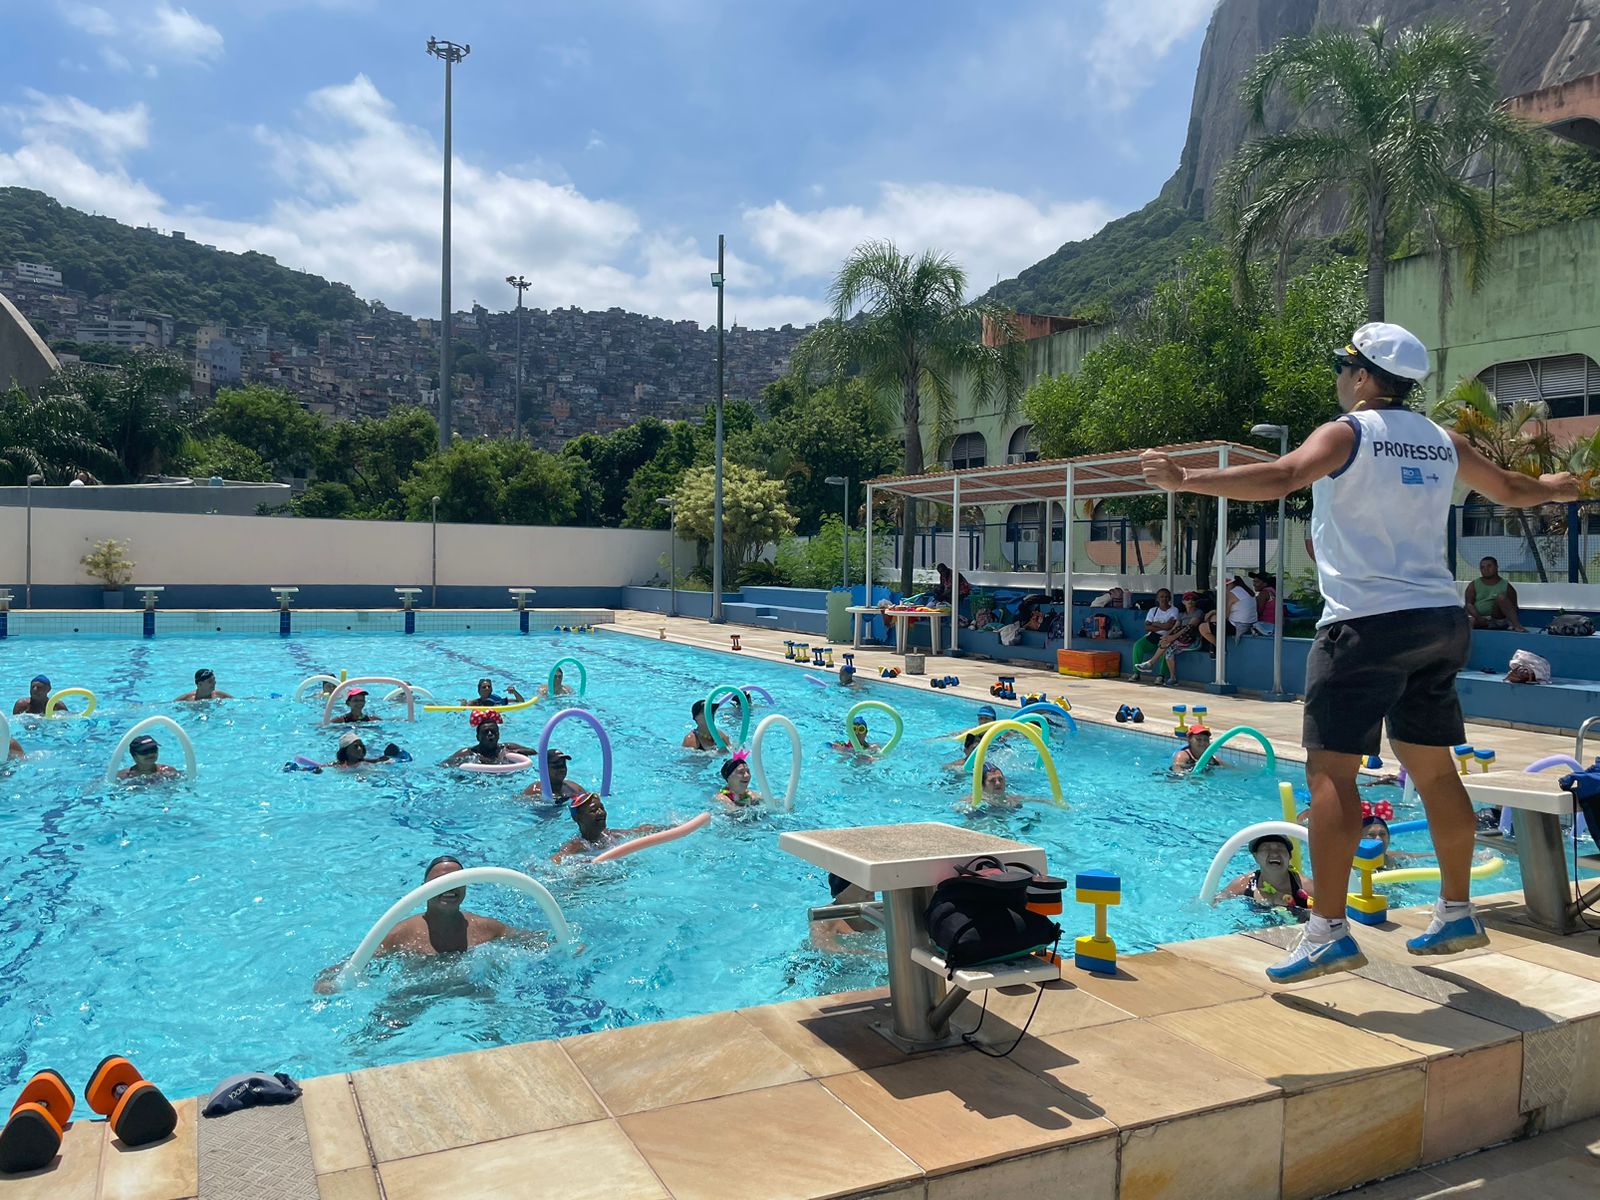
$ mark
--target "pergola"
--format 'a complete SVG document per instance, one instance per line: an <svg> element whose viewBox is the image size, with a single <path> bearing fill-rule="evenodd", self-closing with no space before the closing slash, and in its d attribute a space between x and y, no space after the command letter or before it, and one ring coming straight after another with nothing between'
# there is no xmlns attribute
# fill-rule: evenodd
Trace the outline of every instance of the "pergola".
<svg viewBox="0 0 1600 1200"><path fill-rule="evenodd" d="M1153 494L1162 490L1145 483L1140 465L1141 449L1113 453L879 478L867 482L867 599L871 598L873 506L876 493L889 492L907 499L951 504L956 526L962 505L1042 504L1048 530L1051 504L1062 503L1066 512L1063 571L1067 613L1064 632L1064 648L1072 649L1072 512L1075 501ZM1205 469L1274 461L1278 454L1252 446L1221 440L1155 447L1188 468ZM1228 499L1217 498L1216 578L1220 587L1226 577L1228 537ZM1167 492L1167 531L1166 574L1169 591L1173 581L1172 531L1175 524L1175 496ZM1226 635L1218 638L1214 687L1225 688ZM950 644L952 653L959 649L959 620L952 614ZM1049 590L1049 557L1046 553L1046 586ZM1225 600L1224 615L1219 625L1226 629Z"/></svg>

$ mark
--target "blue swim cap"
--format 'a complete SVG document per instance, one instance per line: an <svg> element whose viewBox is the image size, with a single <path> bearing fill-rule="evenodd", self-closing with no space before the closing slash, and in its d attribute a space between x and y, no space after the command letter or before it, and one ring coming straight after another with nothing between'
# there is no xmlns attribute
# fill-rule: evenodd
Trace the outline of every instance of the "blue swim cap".
<svg viewBox="0 0 1600 1200"><path fill-rule="evenodd" d="M42 684L47 688L51 687L51 680L46 676L41 674L34 677L31 682Z"/></svg>
<svg viewBox="0 0 1600 1200"><path fill-rule="evenodd" d="M993 706L985 704L981 706L978 711L978 716L980 719L987 717L992 719L996 717L996 711Z"/></svg>

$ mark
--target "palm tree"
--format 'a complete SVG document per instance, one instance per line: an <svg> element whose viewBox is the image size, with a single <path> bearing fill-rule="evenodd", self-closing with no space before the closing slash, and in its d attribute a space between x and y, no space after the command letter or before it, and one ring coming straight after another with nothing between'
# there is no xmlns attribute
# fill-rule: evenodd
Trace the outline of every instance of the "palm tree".
<svg viewBox="0 0 1600 1200"><path fill-rule="evenodd" d="M85 405L75 397L46 395L35 400L18 386L0 393L0 483L9 485L24 484L29 475L41 475L49 482L63 482L78 470L115 474L119 465L116 457L83 432L93 427L93 418Z"/></svg>
<svg viewBox="0 0 1600 1200"><path fill-rule="evenodd" d="M1453 428L1494 464L1506 470L1534 476L1561 469L1561 458L1548 427L1548 407L1544 402L1519 400L1502 407L1482 380L1463 378L1434 406L1431 416L1439 423ZM1515 513L1526 544L1535 563L1541 583L1549 580L1526 508L1516 508Z"/></svg>
<svg viewBox="0 0 1600 1200"><path fill-rule="evenodd" d="M813 359L824 359L838 378L848 369L860 373L871 392L897 403L904 430L903 472L921 474L925 465L922 427L925 403L931 408L934 443L943 446L954 418L957 379L965 375L980 406L997 397L1008 410L1021 395L1023 380L1022 346L1012 311L988 301L966 302L966 274L951 258L928 250L915 257L901 253L891 241L870 241L855 248L843 263L828 293L833 314L796 348L796 371L803 379ZM915 506L907 503L902 524L901 591L911 591L915 533ZM992 336L981 337L986 323Z"/></svg>
<svg viewBox="0 0 1600 1200"><path fill-rule="evenodd" d="M1220 176L1221 202L1238 288L1246 287L1245 266L1258 249L1274 245L1282 254L1308 219L1334 197L1346 202L1353 227L1365 234L1367 319L1383 319L1385 265L1401 235L1416 227L1438 251L1452 244L1462 248L1470 286L1477 287L1488 265L1488 253L1499 230L1489 195L1463 178L1468 162L1492 154L1495 169L1528 177L1538 141L1532 127L1500 107L1490 40L1455 22L1440 22L1391 34L1382 20L1356 31L1321 30L1281 41L1255 61L1241 92L1255 124L1264 126L1268 101L1281 87L1299 121L1284 131L1255 138L1242 146Z"/></svg>

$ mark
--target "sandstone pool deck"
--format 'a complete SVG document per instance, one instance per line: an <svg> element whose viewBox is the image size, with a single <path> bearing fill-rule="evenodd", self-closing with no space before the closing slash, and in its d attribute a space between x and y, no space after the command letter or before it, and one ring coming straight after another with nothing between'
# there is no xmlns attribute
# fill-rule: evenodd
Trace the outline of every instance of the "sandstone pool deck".
<svg viewBox="0 0 1600 1200"><path fill-rule="evenodd" d="M1030 1194L1046 1200L1311 1198L1387 1178L1360 1194L1378 1200L1458 1195L1521 1200L1600 1197L1600 939L1592 931L1561 938L1526 925L1519 892L1480 898L1492 945L1454 958L1413 959L1402 945L1427 920L1424 909L1395 910L1386 925L1358 932L1371 964L1358 973L1278 988L1262 974L1287 930L1275 928L1175 944L1121 958L1115 977L1073 970L1046 986L1029 1032L1008 1059L967 1047L906 1058L869 1027L886 1012L886 989L790 1002L304 1080L303 1116L321 1200L418 1200L514 1197L638 1200L984 1200ZM0 1179L0 1200L215 1200L230 1192L200 1180L197 1103L182 1101L178 1133L160 1145L129 1151L98 1120L73 1123L57 1161L40 1173ZM1300 707L1016 669L1018 688L1068 694L1079 719L1109 721L1119 703L1141 703L1159 733L1169 703L1208 703L1214 725L1253 724L1294 760ZM1568 738L1476 725L1468 737L1497 750L1501 770L1572 749ZM977 1040L991 1051L1011 1045L1035 1000L1032 988L992 994ZM649 614L618 613L624 631L727 650L729 630ZM991 664L935 659L929 673L962 675L957 694L985 698ZM782 658L782 635L739 629L746 653ZM863 672L899 659L878 649L857 653ZM980 1015L970 1000L953 1021L970 1030ZM1504 1142L1506 1150L1461 1157Z"/></svg>

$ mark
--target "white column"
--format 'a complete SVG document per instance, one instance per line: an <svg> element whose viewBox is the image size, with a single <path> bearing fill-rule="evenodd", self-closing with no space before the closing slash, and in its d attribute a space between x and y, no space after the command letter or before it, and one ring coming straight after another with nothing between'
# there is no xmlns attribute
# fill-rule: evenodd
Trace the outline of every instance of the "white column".
<svg viewBox="0 0 1600 1200"><path fill-rule="evenodd" d="M1050 510L1054 504L1054 500L1046 499L1041 506L1043 513L1043 526L1041 534L1043 543L1044 579L1043 591L1047 596L1050 590L1051 570L1051 535L1053 520Z"/></svg>
<svg viewBox="0 0 1600 1200"><path fill-rule="evenodd" d="M961 558L958 549L958 539L960 531L960 480L958 475L952 477L952 584L949 653L953 656L958 652L958 637L960 594Z"/></svg>
<svg viewBox="0 0 1600 1200"><path fill-rule="evenodd" d="M1067 467L1063 561L1064 618L1064 649L1071 649L1075 621L1072 606L1072 571L1074 482L1074 464L1068 462Z"/></svg>
<svg viewBox="0 0 1600 1200"><path fill-rule="evenodd" d="M1175 492L1170 491L1166 492L1166 522L1165 531L1166 585L1169 592L1173 592L1175 580L1174 566L1177 547L1177 537L1175 515Z"/></svg>
<svg viewBox="0 0 1600 1200"><path fill-rule="evenodd" d="M873 515L874 489L869 483L866 490L866 558L864 603L870 605L872 601L873 531Z"/></svg>
<svg viewBox="0 0 1600 1200"><path fill-rule="evenodd" d="M1216 571L1218 618L1214 684L1219 691L1225 686L1228 637L1231 627L1228 621L1227 563L1228 509L1226 496L1219 496L1217 500L1217 514L1218 526L1216 556ZM1219 453L1219 469L1225 470L1227 466L1227 446L1223 445Z"/></svg>

